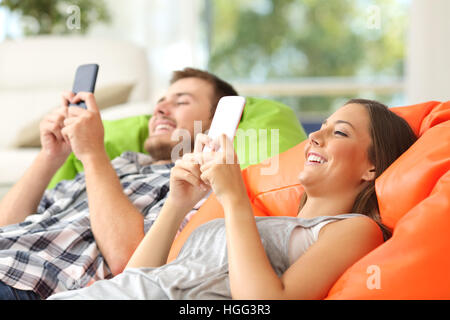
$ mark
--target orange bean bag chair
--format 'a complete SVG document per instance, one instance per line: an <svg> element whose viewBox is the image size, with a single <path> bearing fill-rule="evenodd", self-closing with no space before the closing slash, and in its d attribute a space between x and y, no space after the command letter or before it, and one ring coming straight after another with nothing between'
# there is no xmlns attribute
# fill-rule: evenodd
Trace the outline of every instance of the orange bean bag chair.
<svg viewBox="0 0 450 320"><path fill-rule="evenodd" d="M396 113L406 119L419 138L416 143L391 165L375 182L382 221L393 229L393 237L354 264L342 275L330 290L327 299L450 299L450 153L450 101L443 103L432 101L411 106L390 108ZM296 177L303 167L305 141L265 163L247 167L242 173L254 212L256 216L273 215L297 216L299 201L303 190ZM173 260L192 231L200 225L215 218L223 217L223 209L212 194L172 244L168 261ZM279 167L276 175L261 175L263 168L274 165Z"/></svg>

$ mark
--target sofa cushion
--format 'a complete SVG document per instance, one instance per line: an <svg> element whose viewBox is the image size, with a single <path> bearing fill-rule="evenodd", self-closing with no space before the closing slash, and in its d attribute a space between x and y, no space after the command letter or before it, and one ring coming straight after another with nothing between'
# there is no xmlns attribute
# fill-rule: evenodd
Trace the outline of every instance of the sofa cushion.
<svg viewBox="0 0 450 320"><path fill-rule="evenodd" d="M450 240L447 236L450 231L450 149L447 144L450 139L450 103L430 102L407 107L392 108L392 110L407 120L419 138L415 144L389 167L376 181L376 190L380 206L380 213L383 221L394 228L393 237L364 257L345 272L329 292L328 299L397 299L408 298L419 299L450 298L450 261L446 254L450 249ZM279 162L280 174L264 177L259 174L262 165L251 166L242 172L255 215L280 215L296 216L302 188L298 183L297 176L303 166L304 156L303 150L306 141L270 160ZM169 255L169 261L174 259L189 235L196 227L212 219L223 216L223 209L212 194L186 226L174 242ZM376 283L376 272L380 272L380 282Z"/></svg>

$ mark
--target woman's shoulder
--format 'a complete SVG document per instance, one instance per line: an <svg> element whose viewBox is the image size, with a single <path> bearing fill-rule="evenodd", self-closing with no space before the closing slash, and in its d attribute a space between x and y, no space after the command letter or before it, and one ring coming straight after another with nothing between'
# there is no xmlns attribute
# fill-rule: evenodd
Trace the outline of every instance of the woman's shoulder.
<svg viewBox="0 0 450 320"><path fill-rule="evenodd" d="M328 224L321 229L319 235L319 240L322 238L337 238L344 237L348 239L358 241L362 246L365 242L369 246L379 245L379 244L383 243L383 234L378 224L370 217L363 215L356 215L351 217L333 222Z"/></svg>

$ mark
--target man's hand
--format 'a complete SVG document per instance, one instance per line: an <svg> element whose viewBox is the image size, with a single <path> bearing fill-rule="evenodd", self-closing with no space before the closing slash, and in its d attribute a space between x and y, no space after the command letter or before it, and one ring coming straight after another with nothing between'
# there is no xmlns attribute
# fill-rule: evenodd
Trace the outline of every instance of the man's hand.
<svg viewBox="0 0 450 320"><path fill-rule="evenodd" d="M42 147L42 151L48 160L54 162L56 166L62 165L72 150L69 141L63 137L62 132L61 132L64 126L64 120L68 117L67 102L70 99L75 95L71 92L64 92L62 98L62 106L45 117L40 124L40 138Z"/></svg>
<svg viewBox="0 0 450 320"><path fill-rule="evenodd" d="M68 107L68 116L64 121L64 127L61 131L65 140L69 141L72 149L77 158L84 163L86 161L90 159L94 159L99 156L105 156L106 154L104 143L104 130L99 110L96 103L93 93L81 92L76 95L67 99L66 103L77 103L82 100L87 104L87 110L79 107Z"/></svg>

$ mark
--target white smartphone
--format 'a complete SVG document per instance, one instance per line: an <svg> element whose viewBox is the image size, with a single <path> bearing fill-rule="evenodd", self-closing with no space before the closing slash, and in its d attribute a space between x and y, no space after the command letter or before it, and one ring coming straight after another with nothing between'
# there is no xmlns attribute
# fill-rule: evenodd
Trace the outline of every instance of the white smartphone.
<svg viewBox="0 0 450 320"><path fill-rule="evenodd" d="M239 96L225 96L220 99L217 106L208 134L208 136L214 140L215 140L222 134L226 134L229 139L233 141L237 128L242 116L243 110L245 106L246 101L245 97ZM206 145L202 151L211 151L211 149Z"/></svg>

